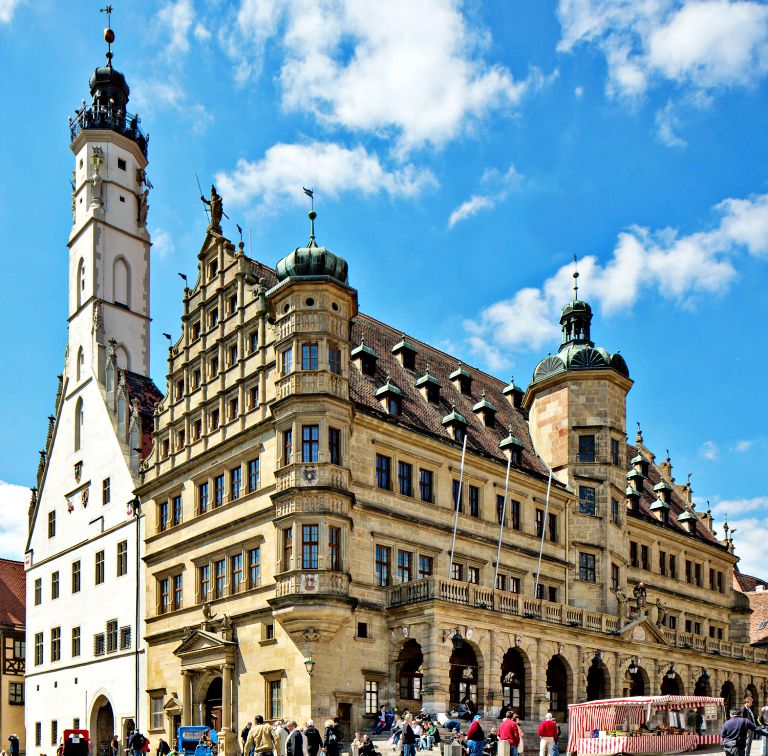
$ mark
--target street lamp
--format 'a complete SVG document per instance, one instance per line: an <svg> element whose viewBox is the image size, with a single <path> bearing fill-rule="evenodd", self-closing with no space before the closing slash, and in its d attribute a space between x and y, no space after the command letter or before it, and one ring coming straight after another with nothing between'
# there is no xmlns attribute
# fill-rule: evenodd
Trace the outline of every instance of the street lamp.
<svg viewBox="0 0 768 756"><path fill-rule="evenodd" d="M311 678L313 675L316 662L312 659L311 655L306 659L304 660L304 664L306 668L309 677Z"/></svg>
<svg viewBox="0 0 768 756"><path fill-rule="evenodd" d="M636 675L639 671L639 667L636 661L634 659L629 666L628 669L629 674L632 676Z"/></svg>
<svg viewBox="0 0 768 756"><path fill-rule="evenodd" d="M670 663L669 667L665 675L668 680L673 680L676 678L676 674L675 667L674 663Z"/></svg>
<svg viewBox="0 0 768 756"><path fill-rule="evenodd" d="M135 666L135 724L134 729L139 732L139 651L140 629L140 531L141 503L138 497L135 497L128 502L128 513L135 519L136 531L135 557L136 565L135 610L134 646Z"/></svg>

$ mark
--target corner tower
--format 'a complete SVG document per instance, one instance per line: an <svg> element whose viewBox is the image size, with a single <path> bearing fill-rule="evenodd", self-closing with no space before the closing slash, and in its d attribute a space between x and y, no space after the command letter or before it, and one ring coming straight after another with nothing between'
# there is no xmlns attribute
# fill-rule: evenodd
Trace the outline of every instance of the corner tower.
<svg viewBox="0 0 768 756"><path fill-rule="evenodd" d="M127 112L130 90L123 74L113 67L111 45L115 38L113 30L107 28L104 35L108 45L106 65L96 68L89 81L91 104L85 101L70 120L71 148L76 160L72 176L72 226L69 238L69 325L67 375L93 372L103 382L110 338L114 340L117 366L146 377L149 373L149 285L150 239L147 229L148 197L151 186L146 174L148 138L141 129L139 117Z"/></svg>
<svg viewBox="0 0 768 756"><path fill-rule="evenodd" d="M625 554L623 522L625 514L626 463L626 396L632 385L626 363L622 357L595 346L591 338L592 309L588 303L578 298L578 275L574 272L574 299L564 306L560 320L562 335L559 351L538 362L522 404L529 413L530 432L536 450L557 477L579 497L569 516L569 552L575 573L570 594L571 604L595 610L612 612L617 610L616 587L621 588L626 579L623 567L617 584L611 554Z"/></svg>

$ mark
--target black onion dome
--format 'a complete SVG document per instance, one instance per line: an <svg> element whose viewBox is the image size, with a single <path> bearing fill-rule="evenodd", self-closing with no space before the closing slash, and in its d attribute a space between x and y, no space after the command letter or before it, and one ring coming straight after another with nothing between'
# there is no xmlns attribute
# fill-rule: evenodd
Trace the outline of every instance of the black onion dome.
<svg viewBox="0 0 768 756"><path fill-rule="evenodd" d="M120 108L125 109L129 99L130 90L124 75L109 65L96 68L89 81L90 91L94 104L97 108L104 107Z"/></svg>

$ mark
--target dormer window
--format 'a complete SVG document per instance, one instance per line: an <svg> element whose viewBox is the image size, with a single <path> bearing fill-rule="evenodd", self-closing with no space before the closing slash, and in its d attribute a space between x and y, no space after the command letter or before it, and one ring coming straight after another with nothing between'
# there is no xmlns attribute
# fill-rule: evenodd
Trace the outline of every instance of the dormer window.
<svg viewBox="0 0 768 756"><path fill-rule="evenodd" d="M404 332L401 339L391 350L393 354L397 356L403 367L408 370L415 371L416 367L416 355L418 350L414 344L408 340Z"/></svg>
<svg viewBox="0 0 768 756"><path fill-rule="evenodd" d="M450 414L446 416L442 419L442 424L452 433L454 440L462 444L466 436L468 422L464 416L457 412L454 405Z"/></svg>
<svg viewBox="0 0 768 756"><path fill-rule="evenodd" d="M433 404L439 404L440 400L440 396L441 384L438 379L429 373L429 366L427 366L426 373L416 380L415 384L424 398L429 402Z"/></svg>
<svg viewBox="0 0 768 756"><path fill-rule="evenodd" d="M626 475L626 477L628 484L639 492L643 491L643 482L645 477L642 473L635 469L631 469Z"/></svg>
<svg viewBox="0 0 768 756"><path fill-rule="evenodd" d="M510 382L502 391L503 395L507 397L508 401L516 408L520 408L522 405L522 401L524 394L523 390L516 386L513 377Z"/></svg>
<svg viewBox="0 0 768 756"><path fill-rule="evenodd" d="M635 470L641 474L643 478L648 477L648 467L649 463L647 458L640 452L631 460L631 464Z"/></svg>
<svg viewBox="0 0 768 756"><path fill-rule="evenodd" d="M639 507L640 493L634 486L630 484L627 488L625 493L627 498L627 504L629 509L633 512L639 512Z"/></svg>
<svg viewBox="0 0 768 756"><path fill-rule="evenodd" d="M393 382L392 384L390 375L388 373L386 383L375 391L376 396L382 403L389 415L396 416L400 416L402 409L402 391Z"/></svg>
<svg viewBox="0 0 768 756"><path fill-rule="evenodd" d="M493 427L495 420L495 416L497 411L495 406L487 399L485 389L483 389L481 401L473 406L473 412L481 416L485 427Z"/></svg>
<svg viewBox="0 0 768 756"><path fill-rule="evenodd" d="M449 376L449 379L460 392L461 394L469 396L471 395L472 382L472 376L463 366L463 365L460 361L457 367Z"/></svg>
<svg viewBox="0 0 768 756"><path fill-rule="evenodd" d="M378 356L375 350L365 344L364 337L361 337L360 344L350 352L350 357L353 362L359 361L359 368L362 374L371 377L375 376L376 366Z"/></svg>
<svg viewBox="0 0 768 756"><path fill-rule="evenodd" d="M668 524L669 518L670 505L659 497L650 505L650 509L656 518L657 517L662 524Z"/></svg>
<svg viewBox="0 0 768 756"><path fill-rule="evenodd" d="M512 434L512 427L510 424L508 431L508 436L501 440L499 444L499 448L509 452L511 456L511 464L515 466L520 466L522 459L523 444Z"/></svg>
<svg viewBox="0 0 768 756"><path fill-rule="evenodd" d="M663 479L653 487L653 492L657 494L658 499L667 504L671 503L672 486Z"/></svg>

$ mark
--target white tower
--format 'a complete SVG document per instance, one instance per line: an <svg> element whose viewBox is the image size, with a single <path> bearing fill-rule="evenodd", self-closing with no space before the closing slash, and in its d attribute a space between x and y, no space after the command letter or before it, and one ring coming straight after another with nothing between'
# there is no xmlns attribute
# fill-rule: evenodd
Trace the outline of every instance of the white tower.
<svg viewBox="0 0 768 756"><path fill-rule="evenodd" d="M52 752L64 730L79 726L90 731L95 753L103 753L116 733L125 744L127 732L137 724L143 731L148 728L143 644L144 570L139 556L144 521L129 505L138 482L139 461L150 445L154 405L161 395L149 378L149 300L150 240L146 228L148 204L147 141L137 118L127 112L129 90L124 76L112 67L113 31L106 29L107 65L96 69L90 80L91 104L78 109L70 123L71 146L75 159L72 199L73 223L69 239L69 300L67 354L30 509L30 526L25 558L27 577L26 752Z"/></svg>

